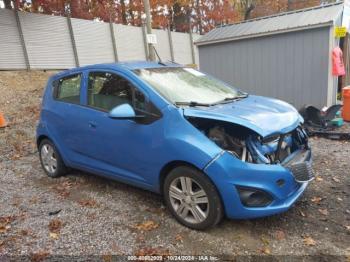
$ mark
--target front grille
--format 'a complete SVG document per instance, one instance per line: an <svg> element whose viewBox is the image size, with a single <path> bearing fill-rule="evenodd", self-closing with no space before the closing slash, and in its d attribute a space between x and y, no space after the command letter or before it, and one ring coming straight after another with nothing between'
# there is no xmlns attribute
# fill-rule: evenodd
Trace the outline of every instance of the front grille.
<svg viewBox="0 0 350 262"><path fill-rule="evenodd" d="M292 164L287 167L293 175L296 181L300 183L307 182L308 182L314 179L314 174L310 163L308 162L301 162L303 163L298 163Z"/></svg>

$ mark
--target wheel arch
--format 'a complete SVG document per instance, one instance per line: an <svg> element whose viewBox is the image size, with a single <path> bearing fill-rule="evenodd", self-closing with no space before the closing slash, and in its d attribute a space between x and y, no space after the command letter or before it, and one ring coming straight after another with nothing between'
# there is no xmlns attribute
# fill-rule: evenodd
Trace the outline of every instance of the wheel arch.
<svg viewBox="0 0 350 262"><path fill-rule="evenodd" d="M39 148L40 144L44 139L49 139L47 140L53 141L46 135L40 135L37 139L36 138L37 148Z"/></svg>
<svg viewBox="0 0 350 262"><path fill-rule="evenodd" d="M38 151L39 149L39 147L42 141L46 139L50 141L51 141L60 155L64 164L68 167L68 163L69 163L65 157L66 156L62 154L62 151L60 147L56 144L54 140L49 137L49 136L45 134L42 134L38 136L36 140Z"/></svg>
<svg viewBox="0 0 350 262"><path fill-rule="evenodd" d="M197 169L197 170L202 172L202 170L196 166L188 162L179 160L175 160L168 163L161 169L159 176L159 191L162 196L163 194L163 187L166 176L173 170L178 167L183 166L185 166Z"/></svg>

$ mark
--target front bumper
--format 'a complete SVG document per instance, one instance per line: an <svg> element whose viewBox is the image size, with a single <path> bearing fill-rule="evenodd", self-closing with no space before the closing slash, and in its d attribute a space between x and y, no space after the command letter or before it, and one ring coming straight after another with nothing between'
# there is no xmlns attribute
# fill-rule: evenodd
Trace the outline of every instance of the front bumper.
<svg viewBox="0 0 350 262"><path fill-rule="evenodd" d="M237 159L230 154L226 152L204 169L205 173L212 179L221 195L227 217L234 219L244 219L268 216L286 211L294 204L303 193L308 185L308 181L301 183L296 181L291 169L282 165L251 164L243 162ZM240 196L236 187L241 187L252 188L263 191L269 194L273 199L271 203L264 207L248 207L243 205ZM311 166L311 150L305 153L294 157L289 163L306 163ZM283 180L283 185L279 182Z"/></svg>

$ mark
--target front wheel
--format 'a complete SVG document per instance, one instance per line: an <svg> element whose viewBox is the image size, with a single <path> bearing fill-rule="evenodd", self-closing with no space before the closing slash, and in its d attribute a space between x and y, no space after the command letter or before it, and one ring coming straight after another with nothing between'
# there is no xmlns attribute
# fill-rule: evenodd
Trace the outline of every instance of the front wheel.
<svg viewBox="0 0 350 262"><path fill-rule="evenodd" d="M164 183L164 196L166 204L170 211L181 224L193 229L202 230L217 225L221 220L223 216L223 209L220 197L214 185L205 174L193 168L185 166L174 168L167 176Z"/></svg>

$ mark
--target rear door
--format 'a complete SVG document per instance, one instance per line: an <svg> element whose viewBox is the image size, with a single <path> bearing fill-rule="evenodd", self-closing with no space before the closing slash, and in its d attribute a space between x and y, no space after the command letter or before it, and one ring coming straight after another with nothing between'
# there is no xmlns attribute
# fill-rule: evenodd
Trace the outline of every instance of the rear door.
<svg viewBox="0 0 350 262"><path fill-rule="evenodd" d="M75 153L81 142L80 137L80 131L82 128L80 119L81 111L83 108L81 99L81 95L83 88L84 81L83 80L83 72L78 72L63 77L54 81L53 84L53 100L52 107L49 113L51 115L46 119L50 119L48 126L50 131L56 139L55 143L62 149L70 162L77 162L79 155Z"/></svg>

